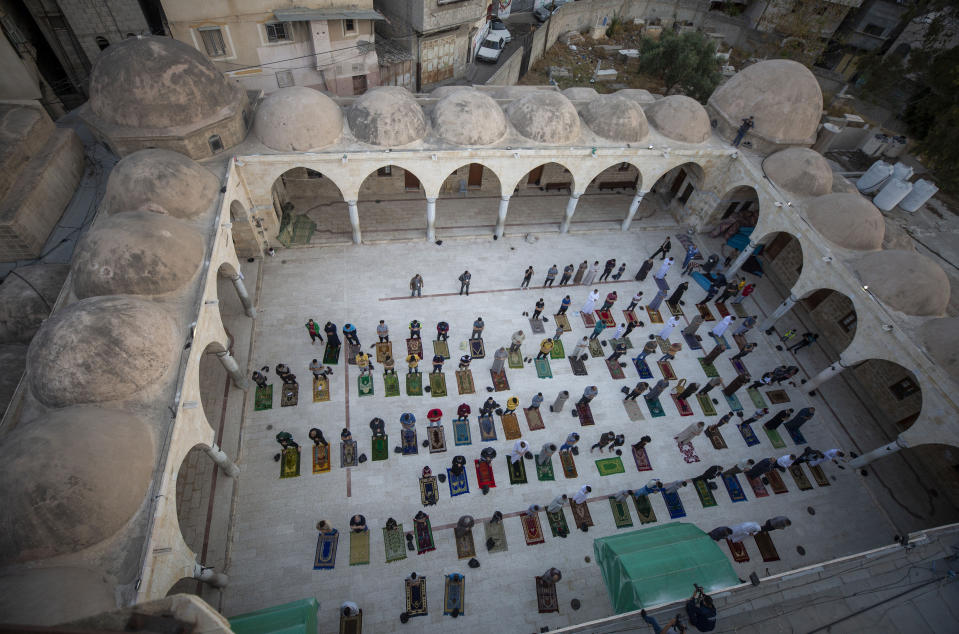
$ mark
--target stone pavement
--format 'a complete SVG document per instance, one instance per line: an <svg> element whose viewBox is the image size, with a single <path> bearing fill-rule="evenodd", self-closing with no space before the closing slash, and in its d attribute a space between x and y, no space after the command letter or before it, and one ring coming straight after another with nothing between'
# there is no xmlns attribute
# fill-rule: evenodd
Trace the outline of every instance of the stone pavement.
<svg viewBox="0 0 959 634"><path fill-rule="evenodd" d="M532 245L518 238L449 241L440 246L420 242L284 250L264 262L251 367L287 362L301 380L299 406L279 408L278 389L272 410L252 412L252 398L246 398L239 462L241 468L228 561L229 586L223 593L222 611L229 616L309 596L320 600L320 632L337 631L337 606L347 598L360 604L368 632L400 629L399 615L404 609L404 579L413 571L428 578L429 616L411 621L418 631L488 631L490 614L505 631L527 631L582 622L610 615L610 605L592 551L593 539L617 532L605 496L656 477L665 480L694 477L713 464L729 465L747 457L759 459L794 449L775 450L756 424L760 445L748 449L732 423L722 429L729 448L717 452L702 435L692 441L702 462L687 465L671 437L695 420L708 420L694 401L695 417L680 417L666 393L663 401L666 417L638 421L628 421L619 388L639 380L630 363L623 381L612 380L602 358L587 360L589 376L574 376L566 360L552 360L553 379L538 379L532 366L507 371L511 391L493 394L500 403L514 393L525 406L538 390L551 402L560 390L570 390L571 400L562 414L542 410L546 429L530 433L521 414L523 436L535 450L548 441L559 444L572 430L581 433L578 479L566 480L554 455L555 482L537 482L533 466L527 463L528 484L511 486L504 464L511 445L497 420L498 442L480 443L476 412L485 398L493 352L518 328L526 331L525 355L532 357L541 337L532 335L524 313L544 296L550 321L564 294L572 294L571 331L562 338L568 350L588 332L576 312L591 289L582 286L539 290L548 266L612 258L628 262L624 281L596 286L603 294L615 289L620 297L614 309L617 320L636 289L653 298L655 283L631 281L641 262L668 234L660 230L543 236ZM783 475L789 493L756 499L741 476L749 502L732 504L722 486L714 493L719 506L703 509L691 485L680 492L689 521L706 531L718 526L788 514L794 526L772 534L782 560L763 564L753 540L746 540L751 562L733 565L741 577L776 573L888 543L896 529L857 475L825 464L826 473L836 478L830 487L799 491L789 474ZM397 356L401 355L411 319L421 320L427 354L438 319L451 323L450 351L453 358L445 367L449 397L383 397L382 369L376 364L374 397L358 397L356 368L340 361L332 378L332 401L311 403L308 361L323 354L323 345L311 346L303 324L311 317L320 322L355 323L364 349L373 346L377 320L386 319ZM486 555L480 522L497 510L512 514L564 492L570 495L586 483L593 487L590 509L595 525L587 534L575 529L565 541L547 536L545 544L526 547L517 517L505 519L509 552ZM426 508L434 527L436 551L385 565L381 528L391 516L409 530L420 505L418 478L424 465L442 474L457 453L466 456L471 493L450 499L448 486L441 483L439 504ZM400 413L414 412L420 441L425 438L425 413L434 406L443 409L448 449L446 453L399 456L349 469L339 468L339 431L349 425L362 453L371 456L369 420L377 415L385 420L391 447L398 443ZM485 318L486 358L472 363L477 394L458 397L453 372L476 316ZM802 430L812 446L824 449L844 444L831 413L802 391L785 385L793 407L819 405L817 417ZM588 449L605 430L626 433L625 473L599 477ZM312 562L320 518L342 531L335 570L313 571ZM349 567L348 519L353 513L364 513L371 528L370 565ZM533 578L554 565L565 574L558 587L560 613L537 614ZM472 570L456 554L451 526L464 513L478 519L474 534L481 568ZM275 433L289 430L303 449L300 478L280 480ZM466 614L455 620L442 617L443 575L454 572L466 575ZM791 359L754 330L751 339L763 345L745 360L754 377ZM477 487L472 461L488 443L499 452L493 466L498 486L484 497ZM309 428L319 426L333 448L331 473L311 474ZM600 388L592 407L597 425L581 428L569 407L590 383ZM472 446L453 446L451 420L460 402L471 404ZM702 384L706 379L693 352L684 349L673 363L677 375ZM627 447L648 433L653 439L648 448L654 471L637 473ZM408 281L418 271L425 277L424 298L408 299ZM472 295L459 297L457 277L467 267L473 274ZM726 353L715 364L726 382L736 376ZM517 290L526 265L535 266L532 290ZM660 328L647 323L630 336L635 345ZM660 523L670 521L660 495L651 499ZM687 317L703 292L693 286L687 294ZM667 276L673 287L680 282L678 265ZM579 612L570 608L573 597L583 602ZM760 296L765 311L777 303ZM708 322L699 330L708 343ZM641 528L633 510L633 529ZM645 223L666 223L660 216ZM674 254L682 255L674 237Z"/></svg>

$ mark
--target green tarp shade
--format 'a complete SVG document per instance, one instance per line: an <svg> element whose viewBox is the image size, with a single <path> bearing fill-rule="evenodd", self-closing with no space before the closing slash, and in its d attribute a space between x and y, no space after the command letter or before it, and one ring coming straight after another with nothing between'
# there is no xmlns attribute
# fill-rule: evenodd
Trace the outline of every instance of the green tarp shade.
<svg viewBox="0 0 959 634"><path fill-rule="evenodd" d="M726 555L708 535L690 523L674 522L594 540L594 553L606 584L611 603L616 613L622 613L660 604L686 599L693 594L693 584L698 584L709 592L736 585L740 583Z"/></svg>
<svg viewBox="0 0 959 634"><path fill-rule="evenodd" d="M231 628L235 634L315 634L317 630L317 612L320 604L313 598L296 601L233 617L229 619Z"/></svg>

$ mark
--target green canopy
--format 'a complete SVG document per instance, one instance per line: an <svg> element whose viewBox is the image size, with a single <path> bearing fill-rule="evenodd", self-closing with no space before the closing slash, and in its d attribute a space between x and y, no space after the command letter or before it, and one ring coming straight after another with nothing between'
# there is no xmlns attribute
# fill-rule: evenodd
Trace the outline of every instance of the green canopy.
<svg viewBox="0 0 959 634"><path fill-rule="evenodd" d="M317 630L317 611L320 604L313 598L296 601L236 616L229 619L231 628L235 634L315 634Z"/></svg>
<svg viewBox="0 0 959 634"><path fill-rule="evenodd" d="M687 523L675 522L594 540L594 553L607 587L611 603L617 614L687 598L693 594L693 584L698 584L709 592L736 585L740 583L726 555L712 539L698 527Z"/></svg>

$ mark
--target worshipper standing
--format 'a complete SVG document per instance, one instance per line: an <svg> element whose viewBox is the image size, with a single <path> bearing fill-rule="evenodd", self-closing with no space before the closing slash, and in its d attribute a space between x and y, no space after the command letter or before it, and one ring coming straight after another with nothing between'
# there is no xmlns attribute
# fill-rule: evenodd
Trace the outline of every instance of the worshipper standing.
<svg viewBox="0 0 959 634"><path fill-rule="evenodd" d="M642 301L643 291L638 291L633 297L625 310L633 310L637 306L640 301Z"/></svg>
<svg viewBox="0 0 959 634"><path fill-rule="evenodd" d="M544 298L540 298L535 304L533 313L531 319L538 319L542 312L545 306Z"/></svg>
<svg viewBox="0 0 959 634"><path fill-rule="evenodd" d="M602 320L598 320L594 326L593 331L589 337L589 339L596 339L603 330L605 330L606 326L605 322Z"/></svg>
<svg viewBox="0 0 959 634"><path fill-rule="evenodd" d="M660 268L654 276L655 278L660 280L664 279L670 267L674 261L672 257L669 257L664 259L663 263Z"/></svg>
<svg viewBox="0 0 959 634"><path fill-rule="evenodd" d="M319 327L311 317L305 325L308 331L311 340L311 344L314 344L317 339L323 344L323 337L321 336Z"/></svg>
<svg viewBox="0 0 959 634"><path fill-rule="evenodd" d="M656 256L662 254L662 259L665 259L671 249L671 239L668 235L664 241L655 252L651 255L651 259L655 259Z"/></svg>
<svg viewBox="0 0 959 634"><path fill-rule="evenodd" d="M586 314L591 314L595 311L596 302L600 295L599 289L594 289L590 294L583 306L580 310L581 313Z"/></svg>
<svg viewBox="0 0 959 634"><path fill-rule="evenodd" d="M634 278L637 281L644 281L648 274L654 264L653 258L649 258L644 261Z"/></svg>
<svg viewBox="0 0 959 634"><path fill-rule="evenodd" d="M538 410L542 403L544 398L541 392L538 392L532 399L530 409L534 409Z"/></svg>
<svg viewBox="0 0 959 634"><path fill-rule="evenodd" d="M469 294L469 288L471 280L471 276L470 271L466 270L457 278L461 283L459 294L462 295L465 293L468 297Z"/></svg>
<svg viewBox="0 0 959 634"><path fill-rule="evenodd" d="M610 277L614 280L619 281L621 278L626 268L626 262L622 262L616 272Z"/></svg>
<svg viewBox="0 0 959 634"><path fill-rule="evenodd" d="M658 334L657 336L665 341L668 340L672 332L678 323L680 317L672 316L667 322Z"/></svg>
<svg viewBox="0 0 959 634"><path fill-rule="evenodd" d="M794 353L801 349L810 345L818 339L819 335L811 332L807 332L802 335L802 340L786 349Z"/></svg>
<svg viewBox="0 0 959 634"><path fill-rule="evenodd" d="M324 330L327 335L327 342L330 347L339 347L341 344L336 325L328 321L324 327Z"/></svg>
<svg viewBox="0 0 959 634"><path fill-rule="evenodd" d="M571 304L571 299L570 295L566 295L561 301L561 305L559 310L557 314L565 315L568 309Z"/></svg>
<svg viewBox="0 0 959 634"><path fill-rule="evenodd" d="M485 327L485 323L481 317L477 317L477 319L473 323L472 328L471 339L482 339L482 334Z"/></svg>
<svg viewBox="0 0 959 634"><path fill-rule="evenodd" d="M585 388L583 394L581 398L577 403L577 405L588 405L593 398L595 398L598 393L598 390L596 386L590 385Z"/></svg>
<svg viewBox="0 0 959 634"><path fill-rule="evenodd" d="M607 260L604 266L604 270L598 281L602 281L607 280L612 272L613 268L616 266L616 262L615 257L611 259Z"/></svg>
<svg viewBox="0 0 959 634"><path fill-rule="evenodd" d="M807 422L815 415L815 408L813 407L801 408L792 419L784 424L784 427L791 433L795 433Z"/></svg>
<svg viewBox="0 0 959 634"><path fill-rule="evenodd" d="M559 271L557 265L553 264L548 270L546 278L544 282L543 287L552 287L556 277Z"/></svg>
<svg viewBox="0 0 959 634"><path fill-rule="evenodd" d="M534 271L532 266L529 266L526 270L524 274L523 280L522 280L520 288L528 288L530 282Z"/></svg>
<svg viewBox="0 0 959 634"><path fill-rule="evenodd" d="M554 346L553 340L551 338L547 338L541 342L540 351L536 358L539 359L545 359L549 357Z"/></svg>
<svg viewBox="0 0 959 634"><path fill-rule="evenodd" d="M702 433L705 428L705 423L701 421L689 425L673 438L680 444L691 441L696 436Z"/></svg>
<svg viewBox="0 0 959 634"><path fill-rule="evenodd" d="M417 296L421 297L421 293L423 286L423 279L419 273L418 273L413 276L410 281L411 297Z"/></svg>
<svg viewBox="0 0 959 634"><path fill-rule="evenodd" d="M389 342L389 332L388 327L385 323L385 320L380 320L376 328L376 332L380 342Z"/></svg>
<svg viewBox="0 0 959 634"><path fill-rule="evenodd" d="M747 297L752 294L755 289L755 284L750 283L745 285L741 290L739 294L731 303L736 304L741 304L745 299Z"/></svg>
<svg viewBox="0 0 959 634"><path fill-rule="evenodd" d="M754 117L751 115L743 120L737 131L737 134L732 144L734 147L738 147L749 130L755 126Z"/></svg>
<svg viewBox="0 0 959 634"><path fill-rule="evenodd" d="M564 269L563 274L560 280L559 286L564 286L569 283L574 271L574 267L573 264L568 264Z"/></svg>
<svg viewBox="0 0 959 634"><path fill-rule="evenodd" d="M623 390L627 393L623 400L634 400L644 391L649 387L647 382L643 381L640 381L630 390L624 387Z"/></svg>
<svg viewBox="0 0 959 634"><path fill-rule="evenodd" d="M583 285L591 285L599 274L600 266L598 259L590 267L583 279Z"/></svg>
<svg viewBox="0 0 959 634"><path fill-rule="evenodd" d="M576 359L585 360L587 356L587 352L589 339L588 337L583 337L582 341L577 344L574 349L572 354L572 358Z"/></svg>
<svg viewBox="0 0 959 634"><path fill-rule="evenodd" d="M710 332L710 334L716 337L722 336L729 326L734 319L733 315L727 315L718 323L714 327Z"/></svg>
<svg viewBox="0 0 959 634"><path fill-rule="evenodd" d="M577 285L583 283L583 280L588 268L588 261L583 261L579 266L575 275L573 279L573 283Z"/></svg>

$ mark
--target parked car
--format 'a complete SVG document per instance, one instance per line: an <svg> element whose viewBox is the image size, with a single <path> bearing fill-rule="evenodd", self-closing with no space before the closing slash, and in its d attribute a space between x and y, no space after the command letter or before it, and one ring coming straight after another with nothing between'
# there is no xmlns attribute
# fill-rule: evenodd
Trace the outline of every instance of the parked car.
<svg viewBox="0 0 959 634"><path fill-rule="evenodd" d="M476 59L486 62L492 63L496 63L506 45L504 37L491 31L482 44L476 54Z"/></svg>
<svg viewBox="0 0 959 634"><path fill-rule="evenodd" d="M552 12L544 5L537 8L533 10L533 16L538 22L543 23L548 20Z"/></svg>
<svg viewBox="0 0 959 634"><path fill-rule="evenodd" d="M505 43L509 43L511 40L511 35L505 23L498 19L496 17L490 21L490 33L492 34L503 35Z"/></svg>

